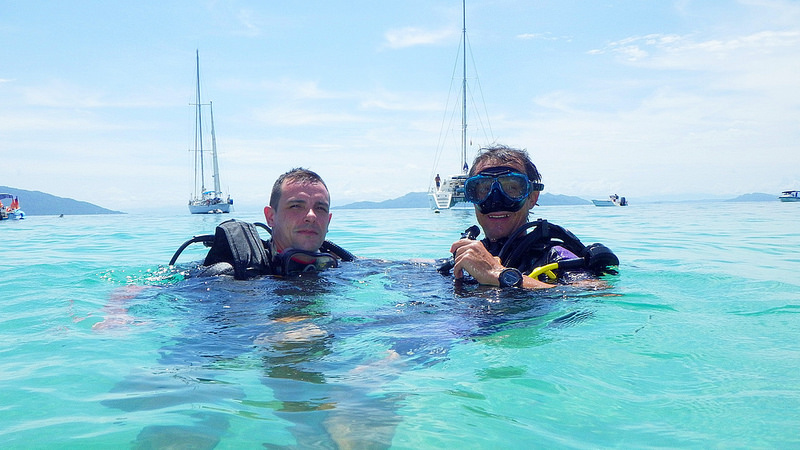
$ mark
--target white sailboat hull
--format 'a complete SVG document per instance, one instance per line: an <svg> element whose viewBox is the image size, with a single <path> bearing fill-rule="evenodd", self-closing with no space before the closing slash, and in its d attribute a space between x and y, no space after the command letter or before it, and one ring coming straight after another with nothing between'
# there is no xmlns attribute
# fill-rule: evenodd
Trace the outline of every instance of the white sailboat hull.
<svg viewBox="0 0 800 450"><path fill-rule="evenodd" d="M232 206L230 203L224 202L215 203L211 202L199 201L194 201L189 203L188 207L191 214L205 214L226 213L230 213Z"/></svg>
<svg viewBox="0 0 800 450"><path fill-rule="evenodd" d="M429 192L429 204L432 210L455 209L471 209L473 205L464 198L464 183L467 177L466 175L454 175L444 180L440 186L433 186Z"/></svg>
<svg viewBox="0 0 800 450"><path fill-rule="evenodd" d="M429 205L432 210L457 209L472 209L473 207L472 203L453 197L452 195L439 193L429 192Z"/></svg>

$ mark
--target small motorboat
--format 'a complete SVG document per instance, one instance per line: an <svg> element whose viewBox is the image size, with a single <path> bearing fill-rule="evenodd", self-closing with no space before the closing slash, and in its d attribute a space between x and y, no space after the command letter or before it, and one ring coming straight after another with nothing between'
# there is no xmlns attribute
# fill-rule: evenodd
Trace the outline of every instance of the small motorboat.
<svg viewBox="0 0 800 450"><path fill-rule="evenodd" d="M16 220L21 220L25 218L25 213L21 210L19 206L19 202L18 198L8 193L0 193L0 220L5 220L9 219ZM11 199L10 205L6 207L3 203L3 199Z"/></svg>
<svg viewBox="0 0 800 450"><path fill-rule="evenodd" d="M800 202L800 191L796 190L786 190L788 191L783 191L781 196L779 196L779 200L783 202Z"/></svg>
<svg viewBox="0 0 800 450"><path fill-rule="evenodd" d="M629 205L625 197L621 197L615 194L609 196L609 199L605 200L592 200L592 202L595 206L602 207L625 206Z"/></svg>

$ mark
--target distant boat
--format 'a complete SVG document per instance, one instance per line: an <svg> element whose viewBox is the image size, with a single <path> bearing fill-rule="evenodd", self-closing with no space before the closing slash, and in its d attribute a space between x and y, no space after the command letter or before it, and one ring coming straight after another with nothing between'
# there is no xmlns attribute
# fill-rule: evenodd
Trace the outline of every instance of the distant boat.
<svg viewBox="0 0 800 450"><path fill-rule="evenodd" d="M464 185L467 178L467 173L453 175L444 179L443 181L432 187L429 193L429 202L431 209L437 212L443 209L468 209L473 206L465 200Z"/></svg>
<svg viewBox="0 0 800 450"><path fill-rule="evenodd" d="M197 83L196 88L196 110L194 156L194 191L188 204L190 214L205 214L230 213L234 201L229 195L224 200L220 182L213 114L213 103L202 104L201 99L199 59L199 51L197 51L196 64ZM213 190L206 188L205 151L203 145L202 112L202 106L208 106L210 114L213 173Z"/></svg>
<svg viewBox="0 0 800 450"><path fill-rule="evenodd" d="M0 220L21 220L25 218L25 213L20 209L18 198L11 194L7 193L0 193ZM9 205L5 206L3 202L4 199L10 199Z"/></svg>
<svg viewBox="0 0 800 450"><path fill-rule="evenodd" d="M800 191L796 190L786 190L788 191L783 191L781 196L779 196L779 200L783 202L800 202Z"/></svg>
<svg viewBox="0 0 800 450"><path fill-rule="evenodd" d="M610 197L606 200L592 200L592 202L595 206L602 207L627 206L629 205L625 197L620 197L616 194L608 196Z"/></svg>
<svg viewBox="0 0 800 450"><path fill-rule="evenodd" d="M443 209L471 209L472 205L465 200L464 185L469 168L467 160L467 67L466 61L467 55L466 16L465 0L462 0L462 46L463 53L461 57L462 61L461 100L461 159L460 163L461 173L446 177L442 180L437 173L434 183L429 190L429 205L436 213Z"/></svg>

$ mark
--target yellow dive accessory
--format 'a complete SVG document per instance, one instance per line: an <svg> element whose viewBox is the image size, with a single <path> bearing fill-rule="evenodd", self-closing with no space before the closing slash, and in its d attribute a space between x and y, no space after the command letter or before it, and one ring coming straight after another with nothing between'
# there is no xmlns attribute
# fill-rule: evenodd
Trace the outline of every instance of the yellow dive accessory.
<svg viewBox="0 0 800 450"><path fill-rule="evenodd" d="M554 281L558 278L553 271L559 268L559 264L560 263L556 262L535 268L531 273L526 276L538 279L539 275L545 274L549 281Z"/></svg>
<svg viewBox="0 0 800 450"><path fill-rule="evenodd" d="M527 276L538 279L540 275L545 274L548 280L546 281L555 282L558 278L554 271L558 269L569 270L573 270L583 268L585 267L586 262L584 258L576 258L572 259L567 259L537 267L529 274Z"/></svg>

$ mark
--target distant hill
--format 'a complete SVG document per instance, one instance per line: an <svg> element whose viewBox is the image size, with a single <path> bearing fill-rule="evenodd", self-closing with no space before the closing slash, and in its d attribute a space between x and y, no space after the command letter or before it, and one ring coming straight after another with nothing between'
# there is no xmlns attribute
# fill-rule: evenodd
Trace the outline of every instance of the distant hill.
<svg viewBox="0 0 800 450"><path fill-rule="evenodd" d="M775 201L779 201L778 196L773 194L759 193L750 193L748 194L744 194L732 199L724 200L727 202L754 202Z"/></svg>
<svg viewBox="0 0 800 450"><path fill-rule="evenodd" d="M0 193L8 193L18 197L20 204L20 208L28 215L58 215L62 214L69 215L117 214L124 214L123 212L115 211L100 207L90 203L67 198L60 197L37 191L31 191L4 186L0 186Z"/></svg>
<svg viewBox="0 0 800 450"><path fill-rule="evenodd" d="M559 194L542 193L536 203L541 206L551 206L574 205L591 205L593 202L578 197Z"/></svg>
<svg viewBox="0 0 800 450"><path fill-rule="evenodd" d="M401 197L380 202L368 201L362 201L334 207L340 209L379 209L402 208L428 208L428 194L424 192L412 192Z"/></svg>
<svg viewBox="0 0 800 450"><path fill-rule="evenodd" d="M362 201L340 206L334 207L334 209L379 209L402 208L429 208L428 195L426 192L412 192L398 198L378 202L370 201ZM591 204L591 202L577 197L562 195L556 195L548 193L543 193L539 198L537 204L550 206L559 205L578 205Z"/></svg>

